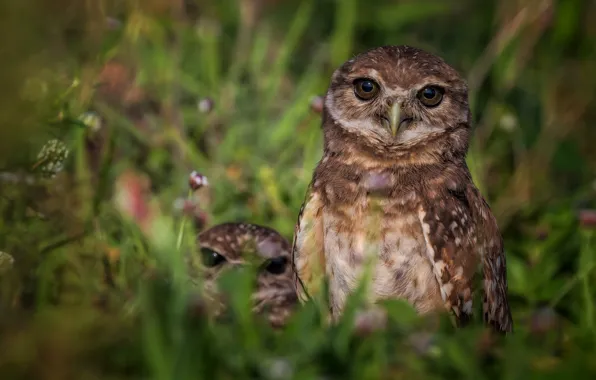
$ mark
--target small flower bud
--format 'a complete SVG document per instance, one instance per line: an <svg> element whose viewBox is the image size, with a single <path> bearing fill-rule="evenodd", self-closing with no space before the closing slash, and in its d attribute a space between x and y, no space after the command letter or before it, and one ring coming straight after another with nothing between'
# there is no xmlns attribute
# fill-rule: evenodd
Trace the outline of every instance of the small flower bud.
<svg viewBox="0 0 596 380"><path fill-rule="evenodd" d="M214 107L214 101L210 98L202 98L204 99L200 99L197 105L198 109L201 113L208 113L212 111Z"/></svg>
<svg viewBox="0 0 596 380"><path fill-rule="evenodd" d="M84 113L80 117L79 115L79 120L93 132L96 132L101 128L102 124L101 118L94 112L89 112Z"/></svg>
<svg viewBox="0 0 596 380"><path fill-rule="evenodd" d="M0 273L3 273L8 271L13 268L14 262L14 258L9 254L5 252L0 251Z"/></svg>
<svg viewBox="0 0 596 380"><path fill-rule="evenodd" d="M276 359L269 360L264 368L265 373L267 373L269 379L289 379L294 377L294 370L292 365L287 359L283 358L274 358Z"/></svg>
<svg viewBox="0 0 596 380"><path fill-rule="evenodd" d="M322 96L314 96L311 100L310 107L311 105L311 110L317 113L321 113L323 111L324 101Z"/></svg>
<svg viewBox="0 0 596 380"><path fill-rule="evenodd" d="M174 201L174 209L183 214L188 216L193 215L198 207L194 201L190 199L183 198L179 198Z"/></svg>
<svg viewBox="0 0 596 380"><path fill-rule="evenodd" d="M408 336L408 341L409 345L413 348L416 353L422 356L430 354L435 344L436 339L435 335L429 332L415 332Z"/></svg>
<svg viewBox="0 0 596 380"><path fill-rule="evenodd" d="M394 182L392 176L388 173L369 173L364 176L364 179L363 183L365 187L369 192L373 193L385 191L391 188Z"/></svg>
<svg viewBox="0 0 596 380"><path fill-rule="evenodd" d="M367 336L373 333L373 332L385 329L387 326L388 319L387 312L383 309L376 307L370 309L357 312L354 325L356 334L359 336Z"/></svg>
<svg viewBox="0 0 596 380"><path fill-rule="evenodd" d="M122 26L122 22L119 20L115 18L111 17L106 17L106 25L109 30L116 30L121 28Z"/></svg>
<svg viewBox="0 0 596 380"><path fill-rule="evenodd" d="M205 228L209 221L209 218L207 213L201 210L199 210L195 212L194 216L193 221L195 228L197 231L201 231Z"/></svg>
<svg viewBox="0 0 596 380"><path fill-rule="evenodd" d="M592 209L585 209L579 211L579 222L582 227L585 227L592 228L596 227L596 210Z"/></svg>
<svg viewBox="0 0 596 380"><path fill-rule="evenodd" d="M199 173L196 171L192 171L189 177L189 185L192 190L195 191L202 187L210 185L209 184L207 179L208 178L203 175Z"/></svg>
<svg viewBox="0 0 596 380"><path fill-rule="evenodd" d="M537 335L542 335L548 332L556 329L558 322L558 316L552 308L548 307L541 307L533 312L530 318L530 324L529 329L532 334Z"/></svg>

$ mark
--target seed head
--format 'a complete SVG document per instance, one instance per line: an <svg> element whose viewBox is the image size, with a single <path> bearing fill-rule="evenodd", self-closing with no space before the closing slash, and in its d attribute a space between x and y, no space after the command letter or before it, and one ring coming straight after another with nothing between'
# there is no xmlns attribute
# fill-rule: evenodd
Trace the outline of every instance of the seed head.
<svg viewBox="0 0 596 380"><path fill-rule="evenodd" d="M69 155L69 151L65 143L57 139L51 139L41 149L37 156L37 161L34 166L34 168L38 168L44 176L51 178L61 171L63 170L64 164Z"/></svg>

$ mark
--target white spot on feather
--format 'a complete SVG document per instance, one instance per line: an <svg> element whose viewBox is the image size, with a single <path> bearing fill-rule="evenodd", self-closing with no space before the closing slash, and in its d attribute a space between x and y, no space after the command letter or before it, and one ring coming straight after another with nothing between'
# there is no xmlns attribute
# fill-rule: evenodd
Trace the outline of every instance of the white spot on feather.
<svg viewBox="0 0 596 380"><path fill-rule="evenodd" d="M359 233L355 235L354 244L354 250L356 255L361 255L364 253L365 247L365 236L363 233Z"/></svg>
<svg viewBox="0 0 596 380"><path fill-rule="evenodd" d="M442 297L445 302L449 297L451 294L453 290L453 286L451 283L447 283L440 286L441 294Z"/></svg>
<svg viewBox="0 0 596 380"><path fill-rule="evenodd" d="M461 266L457 267L457 268L455 272L455 277L462 277L464 272L463 268L464 267Z"/></svg>
<svg viewBox="0 0 596 380"><path fill-rule="evenodd" d="M446 265L442 260L435 261L435 251L430 240L430 225L424 222L424 219L427 213L420 207L418 211L418 216L420 223L422 227L424 237L426 244L426 250L428 258L433 268L434 273L440 289L442 300L446 302L453 289L453 285L449 283L445 284L442 284L441 278Z"/></svg>
<svg viewBox="0 0 596 380"><path fill-rule="evenodd" d="M434 266L437 273L439 277L443 277L442 276L446 268L446 265L444 261L443 260L439 260L435 262Z"/></svg>

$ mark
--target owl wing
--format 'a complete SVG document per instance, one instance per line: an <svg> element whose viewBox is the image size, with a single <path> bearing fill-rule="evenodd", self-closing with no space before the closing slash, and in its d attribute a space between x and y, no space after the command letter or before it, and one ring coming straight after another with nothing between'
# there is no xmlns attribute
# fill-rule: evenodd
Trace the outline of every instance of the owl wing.
<svg viewBox="0 0 596 380"><path fill-rule="evenodd" d="M469 197L474 205L474 218L480 229L477 233L479 239L482 243L480 252L482 260L483 276L483 318L486 323L492 326L498 331L508 333L513 332L513 321L508 301L508 290L505 254L503 240L499 230L497 222L487 203L475 187L468 187Z"/></svg>
<svg viewBox="0 0 596 380"><path fill-rule="evenodd" d="M512 320L507 299L507 285L505 259L502 241L497 225L488 205L473 185L469 185L459 188L447 189L434 199L430 199L419 208L418 213L427 247L427 252L440 287L441 295L448 309L452 310L460 326L465 325L472 317L473 293L473 282L479 263L482 267L484 291L483 298L483 308L484 320L498 331L507 332L512 331Z"/></svg>
<svg viewBox="0 0 596 380"><path fill-rule="evenodd" d="M292 264L294 271L296 291L300 300L304 302L310 297L320 290L321 282L325 272L325 261L323 239L323 205L320 196L315 190L314 192L312 184L308 187L305 199L299 213L298 219L295 229L294 237L291 254Z"/></svg>

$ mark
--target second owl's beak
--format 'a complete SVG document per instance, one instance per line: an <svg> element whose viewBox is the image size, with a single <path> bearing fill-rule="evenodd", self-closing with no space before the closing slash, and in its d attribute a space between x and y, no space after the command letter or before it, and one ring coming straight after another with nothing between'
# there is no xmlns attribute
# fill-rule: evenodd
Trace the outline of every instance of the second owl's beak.
<svg viewBox="0 0 596 380"><path fill-rule="evenodd" d="M402 124L406 124L412 120L412 117L403 111L399 102L394 102L390 108L389 119L390 129L393 137L395 137L401 128Z"/></svg>

